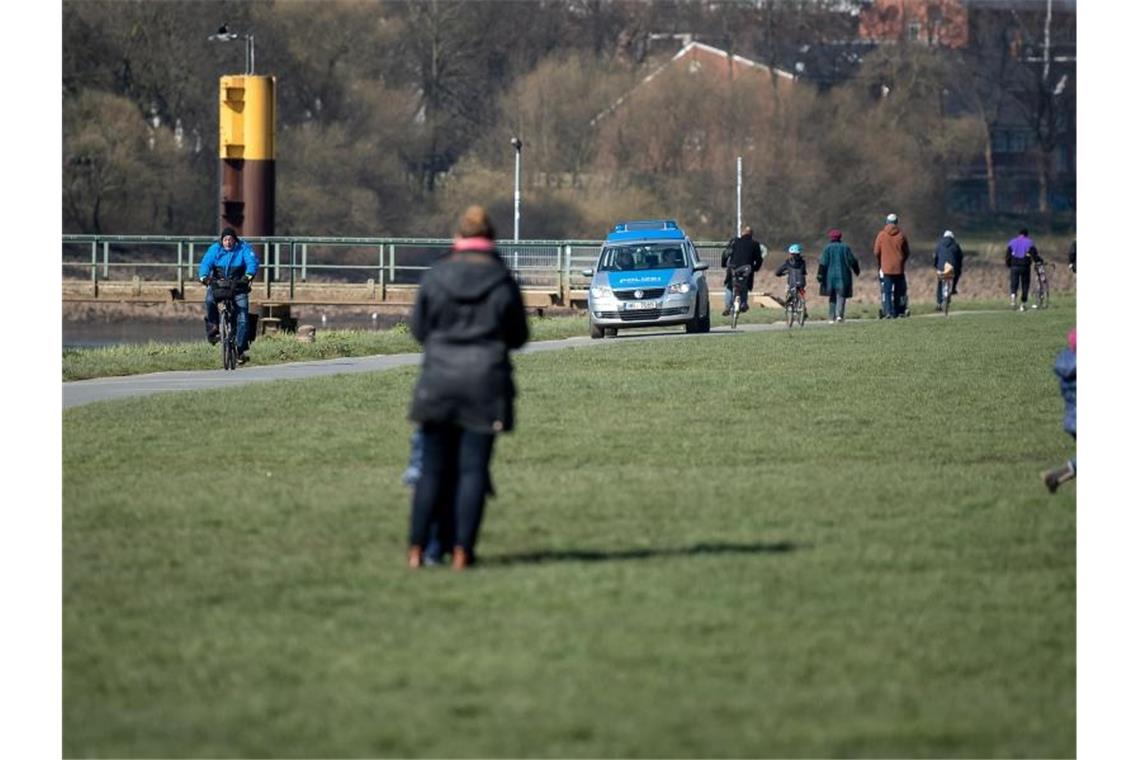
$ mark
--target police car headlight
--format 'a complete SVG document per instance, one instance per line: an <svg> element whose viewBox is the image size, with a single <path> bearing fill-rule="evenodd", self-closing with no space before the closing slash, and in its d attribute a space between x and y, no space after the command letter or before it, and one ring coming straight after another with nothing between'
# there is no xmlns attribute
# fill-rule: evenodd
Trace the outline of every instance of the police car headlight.
<svg viewBox="0 0 1140 760"><path fill-rule="evenodd" d="M670 294L684 294L689 293L692 289L692 285L688 282L682 282L678 283L674 283L667 286L666 292Z"/></svg>
<svg viewBox="0 0 1140 760"><path fill-rule="evenodd" d="M608 297L613 295L613 289L607 286L591 286L590 291L591 295L596 298Z"/></svg>

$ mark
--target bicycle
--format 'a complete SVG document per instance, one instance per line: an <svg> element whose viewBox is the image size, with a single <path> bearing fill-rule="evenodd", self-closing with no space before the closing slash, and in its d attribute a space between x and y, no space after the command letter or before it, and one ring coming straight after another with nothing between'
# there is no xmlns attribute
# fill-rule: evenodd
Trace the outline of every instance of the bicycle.
<svg viewBox="0 0 1140 760"><path fill-rule="evenodd" d="M1034 262L1034 267L1037 281L1036 300L1035 308L1048 308L1049 302L1050 279L1049 270L1055 267L1055 265L1040 259Z"/></svg>
<svg viewBox="0 0 1140 760"><path fill-rule="evenodd" d="M806 311L805 288L794 286L788 288L786 295L785 306L787 324L789 328L793 327L797 323L802 327L806 320Z"/></svg>
<svg viewBox="0 0 1140 760"><path fill-rule="evenodd" d="M748 264L732 269L733 301L730 314L731 318L731 328L735 329L737 325L739 314L747 308L746 302L747 298L747 281L752 269Z"/></svg>
<svg viewBox="0 0 1140 760"><path fill-rule="evenodd" d="M954 269L949 269L937 272L937 276L939 281L939 286L941 290L941 301L938 309L946 316L949 315L950 304L953 291L953 287Z"/></svg>
<svg viewBox="0 0 1140 760"><path fill-rule="evenodd" d="M213 296L219 312L220 348L223 366L223 370L235 370L238 365L238 348L236 342L236 327L237 307L233 299L237 294L237 287L240 281L226 278L218 278L210 281Z"/></svg>

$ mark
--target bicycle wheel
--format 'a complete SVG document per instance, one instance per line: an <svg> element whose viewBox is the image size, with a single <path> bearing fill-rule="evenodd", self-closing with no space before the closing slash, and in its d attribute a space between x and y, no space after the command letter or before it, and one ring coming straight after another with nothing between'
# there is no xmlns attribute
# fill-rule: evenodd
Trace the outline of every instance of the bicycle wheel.
<svg viewBox="0 0 1140 760"><path fill-rule="evenodd" d="M793 296L788 299L785 308L787 325L790 329L794 325L796 318L796 298Z"/></svg>
<svg viewBox="0 0 1140 760"><path fill-rule="evenodd" d="M803 297L797 294L796 304L797 303L796 309L797 307L798 322L801 327L805 324L806 318L806 303Z"/></svg>
<svg viewBox="0 0 1140 760"><path fill-rule="evenodd" d="M731 316L731 328L734 329L736 328L740 311L741 300L738 294L734 299Z"/></svg>
<svg viewBox="0 0 1140 760"><path fill-rule="evenodd" d="M220 318L220 346L223 369L228 370L232 368L230 363L231 359L230 349L232 344L229 314L228 308L223 304L219 306Z"/></svg>
<svg viewBox="0 0 1140 760"><path fill-rule="evenodd" d="M945 316L949 315L950 302L952 289L948 280L944 280L942 284L942 292L943 296L942 303L942 310Z"/></svg>

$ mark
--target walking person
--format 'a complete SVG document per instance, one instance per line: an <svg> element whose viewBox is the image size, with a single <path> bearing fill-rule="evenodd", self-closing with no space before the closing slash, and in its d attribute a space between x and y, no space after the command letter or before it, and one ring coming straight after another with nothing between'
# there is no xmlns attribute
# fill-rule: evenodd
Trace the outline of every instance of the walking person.
<svg viewBox="0 0 1140 760"><path fill-rule="evenodd" d="M1005 258L1007 266L1010 270L1010 308L1025 312L1030 282L1030 269L1033 262L1040 260L1034 241L1029 237L1027 228L1021 228L1018 236L1010 240L1007 246ZM1016 302L1016 296L1019 285L1021 290L1021 302L1019 308Z"/></svg>
<svg viewBox="0 0 1140 760"><path fill-rule="evenodd" d="M853 278L861 273L859 263L850 247L842 241L842 232L837 229L831 229L828 234L829 242L822 252L816 277L820 285L820 295L828 297L828 323L844 322L846 300L852 296Z"/></svg>
<svg viewBox="0 0 1140 760"><path fill-rule="evenodd" d="M941 276L946 270L947 264L951 267L953 274L951 289L951 295L955 295L957 291L956 286L961 273L963 253L951 230L945 230L933 254L933 262L936 272ZM936 301L936 307L942 309L942 285L941 280L937 278L935 291Z"/></svg>
<svg viewBox="0 0 1140 760"><path fill-rule="evenodd" d="M908 239L899 226L897 213L890 213L886 218L886 224L876 237L873 248L882 278L882 289L885 317L892 319L902 316L906 309L907 287L905 272L906 262L910 254Z"/></svg>
<svg viewBox="0 0 1140 760"><path fill-rule="evenodd" d="M470 206L461 217L452 250L434 264L422 279L409 326L413 335L424 347L424 356L409 415L422 428L423 458L412 501L408 557L408 567L421 568L432 522L447 525L445 509L454 515L453 569L464 570L476 560L475 548L490 484L490 463L496 435L513 430L515 389L509 351L521 347L528 338L528 327L519 287L495 248L493 224L482 206Z"/></svg>

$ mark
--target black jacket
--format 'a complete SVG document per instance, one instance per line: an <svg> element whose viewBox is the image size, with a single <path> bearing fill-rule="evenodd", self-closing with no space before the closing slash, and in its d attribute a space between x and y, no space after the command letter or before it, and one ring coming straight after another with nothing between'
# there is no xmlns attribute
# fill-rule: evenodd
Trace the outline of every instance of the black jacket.
<svg viewBox="0 0 1140 760"><path fill-rule="evenodd" d="M954 268L955 272L960 273L962 268L963 256L962 250L957 242L954 238L943 236L939 241L933 255L933 265L936 270L943 271L945 263L949 262Z"/></svg>
<svg viewBox="0 0 1140 760"><path fill-rule="evenodd" d="M731 272L734 268L746 265L751 267L752 272L749 276L748 285L749 290L753 289L755 272L759 270L762 263L762 250L760 245L750 234L739 237L733 238L722 253L721 264L725 269L725 288L732 288Z"/></svg>
<svg viewBox="0 0 1140 760"><path fill-rule="evenodd" d="M788 286L800 288L806 287L806 262L800 254L794 254L782 264L775 272L775 276L780 277L788 275Z"/></svg>
<svg viewBox="0 0 1140 760"><path fill-rule="evenodd" d="M409 415L416 423L448 422L476 432L499 432L513 429L515 392L509 350L521 347L528 338L528 328L520 290L496 251L452 253L439 260L422 278L411 320L411 333L424 347L424 356Z"/></svg>

